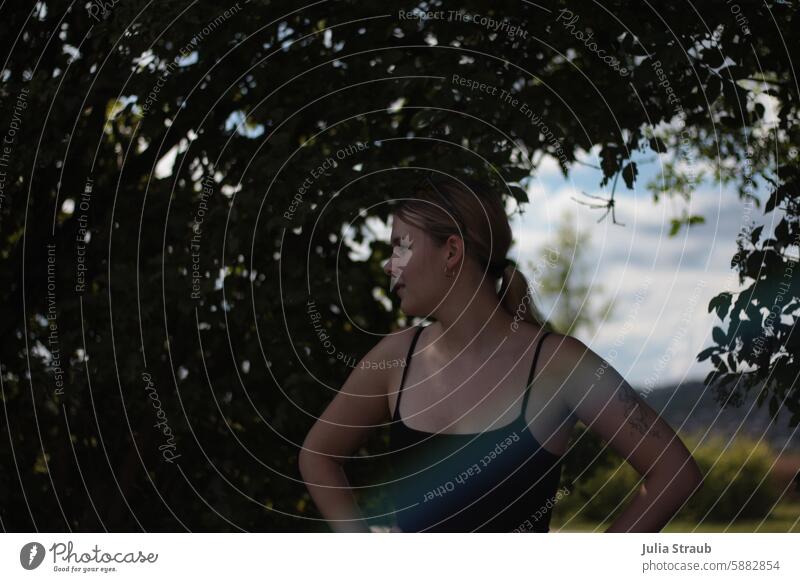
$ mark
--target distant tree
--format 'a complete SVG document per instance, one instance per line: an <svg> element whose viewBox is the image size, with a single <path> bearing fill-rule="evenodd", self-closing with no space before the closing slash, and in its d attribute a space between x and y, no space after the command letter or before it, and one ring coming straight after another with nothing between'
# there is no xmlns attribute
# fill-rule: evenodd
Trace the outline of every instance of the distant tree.
<svg viewBox="0 0 800 582"><path fill-rule="evenodd" d="M548 320L559 333L574 335L582 331L592 333L600 323L610 318L613 311L613 300L603 298L603 286L596 278L592 278L591 267L588 263L591 236L590 232L579 232L575 225L574 213L564 212L557 227L553 244L547 249L539 252L539 260L529 265L534 272L534 280L539 296L549 307L546 313Z"/></svg>

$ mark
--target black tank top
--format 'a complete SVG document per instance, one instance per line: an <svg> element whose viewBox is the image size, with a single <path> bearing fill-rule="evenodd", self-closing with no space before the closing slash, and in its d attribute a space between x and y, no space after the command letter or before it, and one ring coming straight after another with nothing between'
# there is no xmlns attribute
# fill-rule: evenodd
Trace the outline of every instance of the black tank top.
<svg viewBox="0 0 800 582"><path fill-rule="evenodd" d="M419 326L413 338L406 359L390 432L390 457L394 480L390 487L398 527L405 532L549 532L550 513L560 480L562 458L542 447L532 435L525 420L525 412L542 341L549 332L543 334L536 347L520 414L511 424L480 433L431 433L409 428L400 417L400 401L413 350L423 327Z"/></svg>

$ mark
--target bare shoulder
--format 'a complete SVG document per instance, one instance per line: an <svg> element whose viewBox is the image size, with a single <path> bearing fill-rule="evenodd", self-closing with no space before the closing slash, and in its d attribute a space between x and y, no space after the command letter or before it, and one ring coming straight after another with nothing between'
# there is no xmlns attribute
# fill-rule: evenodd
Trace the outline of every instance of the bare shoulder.
<svg viewBox="0 0 800 582"><path fill-rule="evenodd" d="M554 360L560 367L573 368L581 364L581 362L595 355L586 344L576 337L569 335L551 332L550 336L555 336L549 340L551 350L559 356Z"/></svg>
<svg viewBox="0 0 800 582"><path fill-rule="evenodd" d="M544 330L536 326L528 325L524 327L530 336L529 342L538 341L541 337L540 351L537 363L537 370L542 379L542 385L553 387L553 397L558 399L567 397L567 392L581 386L586 385L587 379L594 373L592 371L601 366L602 359L589 348L586 344L576 337L554 331ZM546 331L547 335L541 338Z"/></svg>
<svg viewBox="0 0 800 582"><path fill-rule="evenodd" d="M418 328L414 326L409 326L390 332L380 339L375 345L362 359L358 365L361 369L370 371L381 376L381 383L384 388L384 393L388 394L392 393L391 387L397 384L403 369L410 345Z"/></svg>
<svg viewBox="0 0 800 582"><path fill-rule="evenodd" d="M572 408L575 402L583 399L591 392L598 395L604 386L613 388L625 382L613 366L581 340L573 336L552 332L544 341L540 358L540 366L547 367L544 371L550 385L557 387L556 397Z"/></svg>
<svg viewBox="0 0 800 582"><path fill-rule="evenodd" d="M548 362L551 374L565 379L569 378L572 384L577 379L585 379L588 371L596 369L602 362L602 358L593 351L582 341L576 337L555 332L550 332L542 345L542 353L540 357Z"/></svg>
<svg viewBox="0 0 800 582"><path fill-rule="evenodd" d="M385 401L390 417L392 416L403 374L407 364L406 360L414 337L420 326L408 326L394 331L384 336L366 356L365 360L370 360L369 365L373 366L377 365L382 368L381 375L382 392L386 397ZM415 349L419 350L419 343Z"/></svg>
<svg viewBox="0 0 800 582"><path fill-rule="evenodd" d="M548 366L552 369L571 367L581 360L590 350L582 341L575 337L549 330L524 322L519 325L519 330L525 330L526 342L530 343L541 340L540 355L540 363L549 362ZM542 337L544 333L547 337Z"/></svg>
<svg viewBox="0 0 800 582"><path fill-rule="evenodd" d="M403 346L410 341L412 330L401 329L393 332L380 339L355 366L331 402L313 425L304 442L303 457L307 460L313 458L313 454L341 458L351 456L375 428L382 425L387 420L388 402L387 394L391 393L404 364Z"/></svg>
<svg viewBox="0 0 800 582"><path fill-rule="evenodd" d="M419 326L408 326L394 331L384 336L363 359L378 362L382 361L389 365L390 361L393 365L397 362L405 359L410 345Z"/></svg>

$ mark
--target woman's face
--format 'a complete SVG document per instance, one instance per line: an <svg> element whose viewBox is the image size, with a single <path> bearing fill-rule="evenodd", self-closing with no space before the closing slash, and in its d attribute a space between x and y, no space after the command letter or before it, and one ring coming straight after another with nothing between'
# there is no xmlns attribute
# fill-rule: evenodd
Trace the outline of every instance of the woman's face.
<svg viewBox="0 0 800 582"><path fill-rule="evenodd" d="M438 246L426 233L417 227L394 216L391 237L391 243L393 247L393 256L384 263L384 271L390 278L388 288L400 298L400 307L407 316L429 316L447 292L451 280L444 276L446 249Z"/></svg>

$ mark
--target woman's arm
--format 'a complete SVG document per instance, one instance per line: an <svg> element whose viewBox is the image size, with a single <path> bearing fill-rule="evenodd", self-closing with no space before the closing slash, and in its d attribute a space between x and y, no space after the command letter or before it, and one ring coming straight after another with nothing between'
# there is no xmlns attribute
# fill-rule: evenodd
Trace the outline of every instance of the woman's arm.
<svg viewBox="0 0 800 582"><path fill-rule="evenodd" d="M377 427L389 420L387 390L396 371L387 366L371 365L377 364L382 360L391 361L391 351L405 333L383 338L355 367L333 400L309 431L299 455L299 468L310 494L321 514L335 532L366 532L370 531L358 507L342 464L354 453Z"/></svg>
<svg viewBox="0 0 800 582"><path fill-rule="evenodd" d="M659 532L702 483L703 476L696 463L677 435L633 389L614 368L576 338L564 337L562 346L558 347L558 365L564 369L562 388L566 405L592 432L604 440L644 477L644 482L634 498L606 532Z"/></svg>

